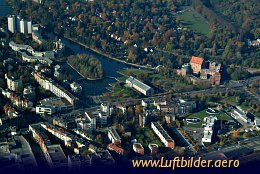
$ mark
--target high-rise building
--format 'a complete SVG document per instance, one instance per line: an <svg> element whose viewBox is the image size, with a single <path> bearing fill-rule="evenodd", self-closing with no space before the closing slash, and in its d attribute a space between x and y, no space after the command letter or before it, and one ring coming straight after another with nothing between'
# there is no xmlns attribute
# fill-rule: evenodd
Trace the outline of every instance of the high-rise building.
<svg viewBox="0 0 260 174"><path fill-rule="evenodd" d="M8 30L13 33L17 32L20 33L27 34L31 34L32 32L32 22L30 21L25 20L20 18L19 16L12 15L8 17Z"/></svg>
<svg viewBox="0 0 260 174"><path fill-rule="evenodd" d="M13 33L15 32L16 28L16 16L12 15L8 17L8 30Z"/></svg>
<svg viewBox="0 0 260 174"><path fill-rule="evenodd" d="M27 21L27 32L28 34L32 34L32 21Z"/></svg>
<svg viewBox="0 0 260 174"><path fill-rule="evenodd" d="M20 22L20 32L24 34L27 33L27 21L26 21L23 19L21 19Z"/></svg>

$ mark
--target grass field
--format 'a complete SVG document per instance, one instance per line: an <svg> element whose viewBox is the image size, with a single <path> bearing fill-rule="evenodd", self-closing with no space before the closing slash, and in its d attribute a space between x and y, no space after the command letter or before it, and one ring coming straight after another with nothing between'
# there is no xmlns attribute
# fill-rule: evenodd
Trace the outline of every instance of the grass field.
<svg viewBox="0 0 260 174"><path fill-rule="evenodd" d="M196 12L190 7L183 12L178 14L178 15L180 19L187 28L194 31L194 32L199 33L203 35L209 36L211 35L210 31L210 27L208 22L202 16Z"/></svg>
<svg viewBox="0 0 260 174"><path fill-rule="evenodd" d="M256 112L256 110L247 105L246 104L245 102L241 103L238 103L236 100L236 96L229 96L227 97L223 97L223 99L221 101L223 104L226 100L227 102L227 103L232 105L234 106L238 106L242 109L249 112L253 113L255 115L260 118L260 113L258 112Z"/></svg>
<svg viewBox="0 0 260 174"><path fill-rule="evenodd" d="M120 70L119 73L127 77L130 75L137 77L142 74L143 75L147 77L147 79L151 79L149 81L151 82L153 86L163 91L166 91L173 90L177 91L183 88L183 87L187 87L188 85L180 80L176 80L176 77L173 77L169 78L159 73L155 73L151 71L146 70L142 70L133 68L129 69Z"/></svg>
<svg viewBox="0 0 260 174"><path fill-rule="evenodd" d="M204 118L210 115L206 113L206 110L204 110L193 114L186 118L200 118L201 120L201 122L197 124L188 124L188 126L186 121L184 122L184 126L193 127L199 128L202 127L203 121ZM226 113L220 111L217 115L216 113L217 118L220 120L220 119L225 120L231 120L231 118L225 114Z"/></svg>

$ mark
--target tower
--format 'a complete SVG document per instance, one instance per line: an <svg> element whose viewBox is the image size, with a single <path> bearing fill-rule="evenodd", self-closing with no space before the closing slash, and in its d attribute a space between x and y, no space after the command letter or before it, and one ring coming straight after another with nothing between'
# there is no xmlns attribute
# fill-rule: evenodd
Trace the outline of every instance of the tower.
<svg viewBox="0 0 260 174"><path fill-rule="evenodd" d="M13 15L12 15L8 17L8 30L13 33L16 31L16 17Z"/></svg>

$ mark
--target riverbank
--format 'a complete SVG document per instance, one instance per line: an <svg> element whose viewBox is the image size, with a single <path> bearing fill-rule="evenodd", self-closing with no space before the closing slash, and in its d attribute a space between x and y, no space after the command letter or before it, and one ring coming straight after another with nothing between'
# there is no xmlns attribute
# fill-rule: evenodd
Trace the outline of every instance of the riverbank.
<svg viewBox="0 0 260 174"><path fill-rule="evenodd" d="M157 70L154 68L142 65L140 65L132 63L127 62L123 60L121 60L117 58L115 58L107 54L103 53L100 51L94 48L92 48L80 42L73 38L67 37L69 36L64 36L64 38L65 38L84 47L87 49L88 49L96 53L97 54L101 55L109 59L115 60L115 61L123 63L134 67L147 69L155 71L153 70Z"/></svg>
<svg viewBox="0 0 260 174"><path fill-rule="evenodd" d="M76 69L67 61L65 62L74 70L83 78L81 79L85 79L93 81L97 80L101 80L104 78L94 78L96 79L92 78L86 77L82 74Z"/></svg>

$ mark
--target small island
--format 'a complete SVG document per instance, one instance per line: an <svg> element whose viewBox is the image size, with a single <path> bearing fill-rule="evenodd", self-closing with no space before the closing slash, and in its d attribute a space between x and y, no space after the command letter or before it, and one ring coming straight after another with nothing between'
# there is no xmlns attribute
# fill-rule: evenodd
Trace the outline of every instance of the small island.
<svg viewBox="0 0 260 174"><path fill-rule="evenodd" d="M95 80L103 78L104 73L103 70L101 62L97 59L92 56L84 54L79 54L77 55L69 56L67 61L69 65L73 68L81 75L90 80Z"/></svg>

